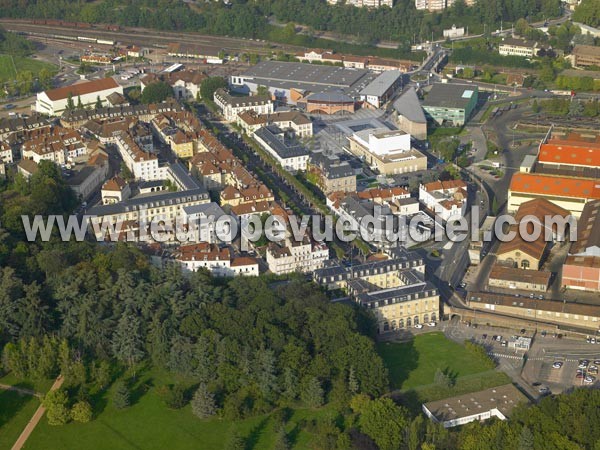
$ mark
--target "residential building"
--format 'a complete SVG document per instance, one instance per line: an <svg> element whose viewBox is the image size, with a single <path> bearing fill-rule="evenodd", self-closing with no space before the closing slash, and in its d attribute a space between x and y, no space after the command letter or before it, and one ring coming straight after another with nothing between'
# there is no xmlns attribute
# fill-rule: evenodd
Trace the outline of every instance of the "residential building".
<svg viewBox="0 0 600 450"><path fill-rule="evenodd" d="M273 125L269 125L258 129L253 133L253 137L261 147L265 150L286 170L290 172L306 171L309 155L308 151L304 147L289 139L281 129Z"/></svg>
<svg viewBox="0 0 600 450"><path fill-rule="evenodd" d="M135 178L139 180L150 180L165 179L166 175L165 171L167 167L159 167L158 157L154 153L145 152L133 138L127 133L122 133L116 136L116 146L125 164Z"/></svg>
<svg viewBox="0 0 600 450"><path fill-rule="evenodd" d="M238 96L233 96L223 89L218 89L214 95L214 102L220 109L224 117L228 121L236 121L238 114L244 111L253 111L258 114L270 114L274 112L273 103L270 95Z"/></svg>
<svg viewBox="0 0 600 450"><path fill-rule="evenodd" d="M52 116L60 115L67 107L69 97L73 100L75 107L80 101L84 107L91 106L95 106L98 100L98 98L103 105L107 105L107 97L111 94L116 92L123 95L123 88L111 77L96 80L83 82L72 85L49 90L38 93L35 106L35 110L40 113Z"/></svg>
<svg viewBox="0 0 600 450"><path fill-rule="evenodd" d="M299 111L287 111L275 112L272 114L257 114L253 111L245 111L238 114L237 119L237 123L246 133L250 135L261 127L267 125L274 125L284 130L291 130L297 137L304 138L313 136L313 125L311 120Z"/></svg>
<svg viewBox="0 0 600 450"><path fill-rule="evenodd" d="M81 162L87 159L87 148L80 133L74 130L70 130L59 126L36 129L33 133L28 133L28 139L24 140L21 149L21 154L24 159L30 159L38 163L42 160L48 160L58 164L64 165L77 161Z"/></svg>
<svg viewBox="0 0 600 450"><path fill-rule="evenodd" d="M203 242L194 244L181 246L174 252L173 257L176 262L186 271L190 271L194 272L200 269L205 269L215 276L229 277L234 276L259 276L259 266L258 262L255 258L247 257L232 257L229 248Z"/></svg>
<svg viewBox="0 0 600 450"><path fill-rule="evenodd" d="M131 189L128 183L124 179L117 175L113 177L107 181L102 185L101 192L102 204L112 204L121 202L127 199L131 196Z"/></svg>
<svg viewBox="0 0 600 450"><path fill-rule="evenodd" d="M405 91L393 102L393 107L397 114L395 117L397 126L401 130L417 139L423 140L427 139L427 120L421 106L415 90L412 86Z"/></svg>
<svg viewBox="0 0 600 450"><path fill-rule="evenodd" d="M513 175L509 188L507 206L508 212L516 212L520 205L525 202L537 198L544 198L565 209L576 217L580 216L586 203L592 200L600 200L600 180L584 179L519 172Z"/></svg>
<svg viewBox="0 0 600 450"><path fill-rule="evenodd" d="M466 212L468 195L467 192L467 184L461 180L453 180L449 181L438 181L419 185L419 200L427 208L444 221L452 221L464 216Z"/></svg>
<svg viewBox="0 0 600 450"><path fill-rule="evenodd" d="M474 112L478 101L478 87L474 85L435 83L430 90L422 104L425 113L438 125L447 124L454 126L463 126L470 118Z"/></svg>
<svg viewBox="0 0 600 450"><path fill-rule="evenodd" d="M375 108L379 108L384 105L395 92L402 85L402 74L397 70L389 70L383 72L363 89L361 90L360 95L361 100Z"/></svg>
<svg viewBox="0 0 600 450"><path fill-rule="evenodd" d="M366 129L356 132L348 138L348 149L351 153L360 158L373 169L382 174L396 174L412 172L427 169L427 160L426 156L411 147L411 136L403 131L392 131L388 129Z"/></svg>
<svg viewBox="0 0 600 450"><path fill-rule="evenodd" d="M357 7L377 8L379 7L386 6L390 8L393 6L393 0L349 0L344 3L350 5ZM340 0L326 0L330 4L336 4L340 2Z"/></svg>
<svg viewBox="0 0 600 450"><path fill-rule="evenodd" d="M155 74L156 73L151 73L141 78L140 83L142 93L149 84L159 81L167 82L173 89L174 93L176 99L195 100L199 97L201 82L208 77L204 72L196 70L183 70L174 72Z"/></svg>
<svg viewBox="0 0 600 450"><path fill-rule="evenodd" d="M182 207L182 216L184 221L188 226L188 230L194 233L198 242L217 243L231 243L235 236L231 235L232 228L231 221L231 217L226 214L216 202Z"/></svg>
<svg viewBox="0 0 600 450"><path fill-rule="evenodd" d="M326 196L333 192L341 191L344 192L356 192L356 175L350 164L346 161L341 161L339 157L327 155L322 152L312 152L308 168L309 172L316 176L317 184Z"/></svg>
<svg viewBox="0 0 600 450"><path fill-rule="evenodd" d="M512 411L517 405L529 403L527 397L512 384L508 384L481 391L425 403L422 406L423 413L435 423L440 423L445 429L476 421L480 422L492 418L503 420L509 418Z"/></svg>
<svg viewBox="0 0 600 450"><path fill-rule="evenodd" d="M411 65L409 62L375 57L369 57L367 67L370 72L381 73L387 71L398 71L404 73L409 72Z"/></svg>
<svg viewBox="0 0 600 450"><path fill-rule="evenodd" d="M14 161L13 156L13 151L9 143L4 141L0 141L0 162L7 164L11 163Z"/></svg>
<svg viewBox="0 0 600 450"><path fill-rule="evenodd" d="M572 65L579 68L583 67L596 66L600 66L600 47L587 45L576 45L572 51Z"/></svg>
<svg viewBox="0 0 600 450"><path fill-rule="evenodd" d="M177 217L181 217L184 207L202 204L210 202L208 192L203 188L199 187L195 189L175 192L162 190L150 193L136 195L116 203L94 206L87 211L87 215L91 216L90 221L97 239L105 239L109 234L112 240L124 238L126 233L131 240L150 240L151 236L147 234L147 226L153 220L165 221L174 224ZM121 224L112 231L99 226L104 220L106 224ZM166 240L173 240L175 236L170 234Z"/></svg>
<svg viewBox="0 0 600 450"><path fill-rule="evenodd" d="M505 56L519 56L528 58L532 58L536 56L538 50L537 43L521 39L511 38L513 37L506 37L508 38L503 38L499 45L499 54Z"/></svg>
<svg viewBox="0 0 600 450"><path fill-rule="evenodd" d="M315 270L320 269L329 258L329 250L327 246L324 242L314 242L308 236L304 236L303 240L299 242L288 238L279 242L270 242L267 248L266 255L266 261L271 272L277 275L296 272L309 273Z"/></svg>
<svg viewBox="0 0 600 450"><path fill-rule="evenodd" d="M494 265L490 273L488 282L489 290L494 292L493 288L514 289L541 292L547 292L552 275L552 273L548 271L527 270L519 268L509 267L498 265Z"/></svg>

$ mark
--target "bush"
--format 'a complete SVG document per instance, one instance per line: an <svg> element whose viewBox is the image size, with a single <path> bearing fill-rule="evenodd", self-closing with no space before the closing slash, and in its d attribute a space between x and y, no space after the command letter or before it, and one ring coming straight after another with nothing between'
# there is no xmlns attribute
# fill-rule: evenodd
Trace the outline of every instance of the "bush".
<svg viewBox="0 0 600 450"><path fill-rule="evenodd" d="M179 409L186 405L186 401L185 394L185 390L183 386L179 384L173 385L164 385L158 388L157 392L159 396L168 408L173 409Z"/></svg>
<svg viewBox="0 0 600 450"><path fill-rule="evenodd" d="M47 409L47 417L49 425L62 425L67 423L69 419L69 411L67 407L68 399L67 393L62 390L47 392L41 404Z"/></svg>
<svg viewBox="0 0 600 450"><path fill-rule="evenodd" d="M71 413L71 417L75 422L85 423L89 422L92 418L92 410L91 406L88 402L84 401L79 401L72 406Z"/></svg>

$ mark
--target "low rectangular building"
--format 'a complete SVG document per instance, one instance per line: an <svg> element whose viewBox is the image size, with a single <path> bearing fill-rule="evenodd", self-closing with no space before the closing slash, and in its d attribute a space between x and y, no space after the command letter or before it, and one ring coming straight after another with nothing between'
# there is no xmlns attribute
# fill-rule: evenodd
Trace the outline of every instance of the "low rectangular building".
<svg viewBox="0 0 600 450"><path fill-rule="evenodd" d="M574 67L579 67L600 66L600 47L587 45L576 45L572 51L572 63Z"/></svg>
<svg viewBox="0 0 600 450"><path fill-rule="evenodd" d="M528 402L528 398L512 384L508 384L476 392L426 403L422 405L423 413L434 422L442 424L444 428L449 428L475 421L483 421L494 417L505 421L517 405Z"/></svg>
<svg viewBox="0 0 600 450"><path fill-rule="evenodd" d="M490 287L497 287L507 289L512 289L527 290L539 292L546 292L549 286L552 273L547 271L526 270L524 269L495 265L490 273L488 283Z"/></svg>
<svg viewBox="0 0 600 450"><path fill-rule="evenodd" d="M60 114L67 109L69 98L73 101L73 105L77 106L80 100L83 107L94 107L98 100L105 106L108 105L107 97L115 92L123 95L123 88L111 77L96 80L83 82L72 85L49 90L38 93L35 106L35 110L40 113L55 116Z"/></svg>
<svg viewBox="0 0 600 450"><path fill-rule="evenodd" d="M530 42L526 40L519 39L513 38L503 38L499 46L499 54L505 56L520 56L524 57L529 58L536 56L537 50L537 44L534 42Z"/></svg>
<svg viewBox="0 0 600 450"><path fill-rule="evenodd" d="M600 292L600 256L579 256L571 255L566 258L562 268L562 286L569 289L596 292Z"/></svg>

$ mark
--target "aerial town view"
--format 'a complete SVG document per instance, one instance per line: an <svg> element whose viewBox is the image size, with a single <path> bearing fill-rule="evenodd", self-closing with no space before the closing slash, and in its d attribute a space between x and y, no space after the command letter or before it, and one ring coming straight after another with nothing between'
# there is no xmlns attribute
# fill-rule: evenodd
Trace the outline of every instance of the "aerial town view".
<svg viewBox="0 0 600 450"><path fill-rule="evenodd" d="M489 450L599 450L600 439L600 0L184 0L0 0L0 450Z"/></svg>

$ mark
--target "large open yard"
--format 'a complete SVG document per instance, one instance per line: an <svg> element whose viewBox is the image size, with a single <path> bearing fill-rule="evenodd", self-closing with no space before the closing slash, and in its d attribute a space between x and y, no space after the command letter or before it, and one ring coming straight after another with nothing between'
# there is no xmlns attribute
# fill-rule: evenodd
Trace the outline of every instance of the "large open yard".
<svg viewBox="0 0 600 450"><path fill-rule="evenodd" d="M128 409L118 410L113 407L110 392L98 402L100 411L96 411L94 419L88 424L70 423L63 426L50 426L44 417L27 442L26 448L44 450L50 449L59 450L83 449L87 450L106 449L116 450L213 449L218 450L223 448L233 429L237 430L247 441L247 449L267 449L273 447L276 428L270 415L265 415L235 422L217 419L207 421L196 418L192 413L189 405L179 410L169 410L162 402L156 393L156 387L164 381L159 373L157 378L153 372L145 376L132 395L133 403ZM317 410L305 409L297 409L293 411L286 427L293 449L310 449L311 433L300 430L299 421L335 414L326 407Z"/></svg>
<svg viewBox="0 0 600 450"><path fill-rule="evenodd" d="M462 345L448 339L440 332L420 334L410 341L403 343L378 343L378 350L384 361L389 371L390 383L392 388L401 390L400 396L403 403L416 410L420 409L420 403L479 390L503 384L509 383L511 379L505 374L489 368L489 364L480 356L470 352ZM441 386L434 383L435 374L438 369L450 376L454 383L451 387Z"/></svg>
<svg viewBox="0 0 600 450"><path fill-rule="evenodd" d="M56 66L33 58L31 58L16 56L12 58L8 55L4 55L0 54L0 82L5 82L14 79L16 76L15 68L17 72L26 71L31 71L35 77L44 67L52 71L56 71Z"/></svg>

